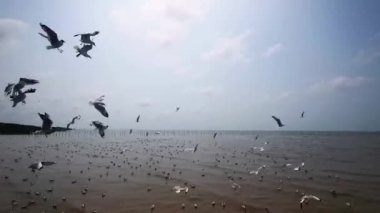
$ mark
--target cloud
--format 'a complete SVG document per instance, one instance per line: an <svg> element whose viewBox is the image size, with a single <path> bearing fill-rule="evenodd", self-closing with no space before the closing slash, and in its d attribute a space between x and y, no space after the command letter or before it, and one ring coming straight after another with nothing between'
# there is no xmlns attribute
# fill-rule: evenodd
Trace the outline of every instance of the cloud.
<svg viewBox="0 0 380 213"><path fill-rule="evenodd" d="M1 48L4 49L9 48L19 44L21 38L23 34L27 29L28 28L28 24L20 20L14 19L4 18L0 18L0 45L6 48Z"/></svg>
<svg viewBox="0 0 380 213"><path fill-rule="evenodd" d="M285 48L284 44L280 43L277 43L272 46L266 49L266 50L263 54L264 57L268 58L273 57L273 56L278 54L284 50Z"/></svg>
<svg viewBox="0 0 380 213"><path fill-rule="evenodd" d="M142 98L136 101L136 104L141 107L149 107L153 105L153 101L152 99L148 97L143 97L145 98Z"/></svg>
<svg viewBox="0 0 380 213"><path fill-rule="evenodd" d="M207 13L209 7L212 0L154 0L138 6L132 10L120 9L121 7L113 9L110 14L110 20L116 27L120 31L129 36L133 35L137 38L143 38L161 48L168 48L179 44L184 41L191 30L192 26L203 18Z"/></svg>
<svg viewBox="0 0 380 213"><path fill-rule="evenodd" d="M215 43L213 48L201 54L201 59L205 61L223 60L227 60L233 62L241 61L245 61L248 60L245 54L247 54L245 52L247 48L247 40L249 37L251 33L248 31L245 32L240 34L233 37L220 38L216 43Z"/></svg>
<svg viewBox="0 0 380 213"><path fill-rule="evenodd" d="M355 64L364 65L368 65L375 62L380 60L380 32L376 34L370 39L369 40L367 47L360 49L356 54L353 59L353 61Z"/></svg>
<svg viewBox="0 0 380 213"><path fill-rule="evenodd" d="M358 52L354 58L353 61L354 63L362 65L367 65L372 63L380 59L380 49L378 50L372 49L366 49L358 51Z"/></svg>
<svg viewBox="0 0 380 213"><path fill-rule="evenodd" d="M313 85L309 88L309 91L314 92L325 92L330 91L330 92L334 91L343 90L351 88L355 88L360 87L366 84L370 81L369 79L361 76L354 77L342 76L338 76L328 81L324 81L317 83Z"/></svg>

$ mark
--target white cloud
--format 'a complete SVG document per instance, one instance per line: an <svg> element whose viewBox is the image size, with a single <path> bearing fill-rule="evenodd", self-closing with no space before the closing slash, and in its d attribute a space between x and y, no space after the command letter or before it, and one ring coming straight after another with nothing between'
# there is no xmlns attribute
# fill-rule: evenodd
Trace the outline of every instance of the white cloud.
<svg viewBox="0 0 380 213"><path fill-rule="evenodd" d="M315 84L310 87L309 91L314 92L326 92L331 91L329 92L335 91L342 90L350 88L356 88L364 85L368 83L370 79L361 76L353 77L343 76L339 76L327 81L323 81Z"/></svg>
<svg viewBox="0 0 380 213"><path fill-rule="evenodd" d="M227 60L233 62L242 61L246 61L248 60L245 54L246 54L247 44L247 40L251 33L248 31L245 32L233 37L222 38L217 41L212 49L205 52L201 54L201 59L206 61L221 60Z"/></svg>
<svg viewBox="0 0 380 213"><path fill-rule="evenodd" d="M284 50L285 48L284 44L280 43L277 43L272 46L266 49L266 50L263 54L264 57L269 58L273 56L278 54Z"/></svg>
<svg viewBox="0 0 380 213"><path fill-rule="evenodd" d="M353 60L354 63L363 65L367 65L372 63L380 59L380 48L379 50L367 49L363 49L365 50L360 50L356 55Z"/></svg>
<svg viewBox="0 0 380 213"><path fill-rule="evenodd" d="M152 99L153 98L147 97L143 97L136 101L136 104L141 107L149 107L153 105L154 103Z"/></svg>
<svg viewBox="0 0 380 213"><path fill-rule="evenodd" d="M143 38L162 48L168 48L179 44L184 41L191 30L192 25L203 18L207 13L209 7L212 0L153 0L132 9L120 9L124 7L119 7L112 10L110 14L110 20L116 27L120 31L129 36L133 35L137 38Z"/></svg>
<svg viewBox="0 0 380 213"><path fill-rule="evenodd" d="M12 46L18 45L23 34L27 29L28 28L28 24L20 20L4 18L0 18L0 46L1 44L3 50L9 48L14 47Z"/></svg>
<svg viewBox="0 0 380 213"><path fill-rule="evenodd" d="M362 49L357 52L353 59L353 62L360 65L367 65L375 62L380 60L380 32L376 34L370 39L368 44L367 47L366 47Z"/></svg>

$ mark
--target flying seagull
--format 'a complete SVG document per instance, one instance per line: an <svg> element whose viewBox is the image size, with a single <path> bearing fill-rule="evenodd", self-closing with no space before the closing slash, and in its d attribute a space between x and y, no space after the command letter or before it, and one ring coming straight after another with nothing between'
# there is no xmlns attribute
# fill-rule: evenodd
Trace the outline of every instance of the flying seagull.
<svg viewBox="0 0 380 213"><path fill-rule="evenodd" d="M29 89L25 91L21 91L21 90L14 95L13 95L10 96L12 102L13 100L13 104L12 107L16 107L18 103L23 102L21 103L26 104L25 100L26 98L26 94L29 93L35 93L36 91L36 89Z"/></svg>
<svg viewBox="0 0 380 213"><path fill-rule="evenodd" d="M277 123L279 127L283 127L284 125L281 121L280 119L275 116L272 116L272 117Z"/></svg>
<svg viewBox="0 0 380 213"><path fill-rule="evenodd" d="M311 199L321 202L321 199L319 197L312 195L305 195L301 198L300 203L300 208L303 209L303 204L305 204L303 203L308 204L309 200Z"/></svg>
<svg viewBox="0 0 380 213"><path fill-rule="evenodd" d="M75 46L74 45L74 49L76 49L77 53L76 57L79 57L80 55L84 55L83 56L91 59L91 57L92 56L88 55L88 51L90 51L91 50L93 45L84 45L83 47Z"/></svg>
<svg viewBox="0 0 380 213"><path fill-rule="evenodd" d="M199 144L196 144L195 148L194 146L194 151L193 152L195 153L197 151L198 147Z"/></svg>
<svg viewBox="0 0 380 213"><path fill-rule="evenodd" d="M27 85L33 85L39 83L39 81L34 79L22 78L20 78L18 83L9 83L6 87L4 91L5 95L5 96L14 95L19 92Z"/></svg>
<svg viewBox="0 0 380 213"><path fill-rule="evenodd" d="M301 114L301 118L304 118L305 111L304 113L304 110Z"/></svg>
<svg viewBox="0 0 380 213"><path fill-rule="evenodd" d="M217 134L217 132L215 132L213 136L214 140L216 138Z"/></svg>
<svg viewBox="0 0 380 213"><path fill-rule="evenodd" d="M38 114L42 121L41 133L46 135L44 136L46 136L53 133L54 132L56 131L52 129L53 122L52 121L50 118L49 113L48 115L45 111L45 114L38 113Z"/></svg>
<svg viewBox="0 0 380 213"><path fill-rule="evenodd" d="M80 120L81 116L79 115L75 116L71 121L71 122L68 123L66 128L68 128L66 129L70 128L70 126L74 124L76 120Z"/></svg>
<svg viewBox="0 0 380 213"><path fill-rule="evenodd" d="M60 49L59 49L64 43L66 41L62 40L59 40L57 34L51 29L45 25L41 23L40 24L40 25L42 29L47 35L41 34L43 33L39 33L42 37L46 38L50 42L50 46L45 47L48 49L55 49L55 48L61 53L64 51Z"/></svg>
<svg viewBox="0 0 380 213"><path fill-rule="evenodd" d="M44 167L42 166L48 166L56 164L54 163L56 162L46 161L39 161L36 163L31 164L28 168L32 169L32 171L39 170L40 170Z"/></svg>
<svg viewBox="0 0 380 213"><path fill-rule="evenodd" d="M101 96L98 98L94 100L96 101L90 102L92 101L88 102L95 107L95 109L99 111L104 117L108 117L109 115L105 108L105 105L103 101L104 100L104 96L105 95Z"/></svg>
<svg viewBox="0 0 380 213"><path fill-rule="evenodd" d="M136 119L137 124L138 123L140 119L140 115L139 114L137 118Z"/></svg>
<svg viewBox="0 0 380 213"><path fill-rule="evenodd" d="M180 107L177 107L176 110L177 113L180 109Z"/></svg>
<svg viewBox="0 0 380 213"><path fill-rule="evenodd" d="M85 44L88 44L96 46L94 42L91 40L91 36L95 36L99 34L99 31L96 31L92 33L78 34L74 35L74 37L79 36L81 36L80 41Z"/></svg>
<svg viewBox="0 0 380 213"><path fill-rule="evenodd" d="M100 136L103 138L105 136L105 132L104 131L108 128L108 124L107 126L103 125L104 124L98 121L91 121L93 122L89 125L91 126L95 126L95 127L98 131Z"/></svg>
<svg viewBox="0 0 380 213"><path fill-rule="evenodd" d="M132 134L133 130L134 129L130 129L129 134Z"/></svg>

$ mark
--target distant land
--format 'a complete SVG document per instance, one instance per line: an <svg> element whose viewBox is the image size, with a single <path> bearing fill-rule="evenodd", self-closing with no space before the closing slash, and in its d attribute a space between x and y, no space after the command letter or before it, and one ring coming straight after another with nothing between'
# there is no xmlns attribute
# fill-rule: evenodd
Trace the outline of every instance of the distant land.
<svg viewBox="0 0 380 213"><path fill-rule="evenodd" d="M1 123L0 121L0 134L5 135L18 135L31 134L36 131L41 130L41 127L37 126L30 125L26 125L10 123ZM66 131L71 130L73 129L61 127L51 127L56 131Z"/></svg>

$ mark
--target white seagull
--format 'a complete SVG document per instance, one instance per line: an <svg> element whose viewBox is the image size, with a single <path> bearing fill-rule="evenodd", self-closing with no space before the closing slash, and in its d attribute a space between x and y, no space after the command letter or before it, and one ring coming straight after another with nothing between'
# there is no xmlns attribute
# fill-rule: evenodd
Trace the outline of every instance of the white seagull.
<svg viewBox="0 0 380 213"><path fill-rule="evenodd" d="M308 204L309 200L313 199L314 200L321 202L321 199L319 197L312 195L305 195L301 198L300 203L300 208L303 209L303 204L305 204L303 203Z"/></svg>
<svg viewBox="0 0 380 213"><path fill-rule="evenodd" d="M249 174L253 174L258 175L262 170L263 169L267 168L266 167L266 165L262 165L264 166L260 166L257 170L253 170L249 172Z"/></svg>

